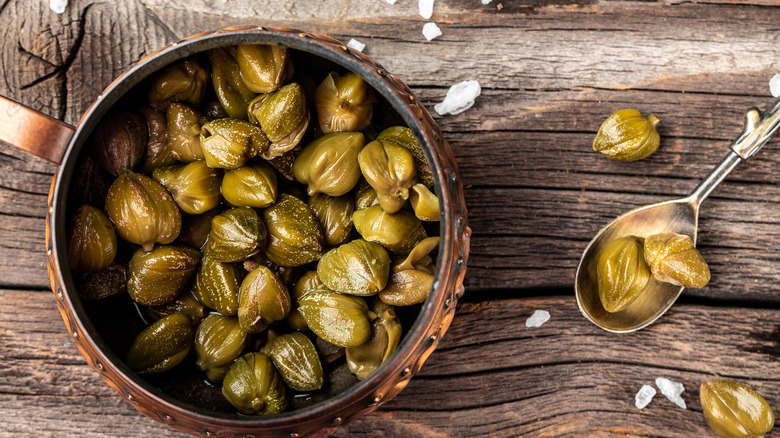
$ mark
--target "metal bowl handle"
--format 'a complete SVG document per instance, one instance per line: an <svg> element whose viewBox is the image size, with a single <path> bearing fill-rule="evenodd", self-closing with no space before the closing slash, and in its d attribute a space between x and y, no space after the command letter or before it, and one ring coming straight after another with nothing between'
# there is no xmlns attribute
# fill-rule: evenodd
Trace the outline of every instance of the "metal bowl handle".
<svg viewBox="0 0 780 438"><path fill-rule="evenodd" d="M75 131L74 127L0 95L0 140L43 159L59 165L62 161L66 149Z"/></svg>

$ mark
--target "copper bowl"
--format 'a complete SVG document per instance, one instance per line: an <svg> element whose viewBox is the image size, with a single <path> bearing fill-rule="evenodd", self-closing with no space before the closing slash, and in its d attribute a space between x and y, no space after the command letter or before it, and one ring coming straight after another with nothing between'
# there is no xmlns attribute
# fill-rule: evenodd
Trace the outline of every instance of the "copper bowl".
<svg viewBox="0 0 780 438"><path fill-rule="evenodd" d="M139 411L151 418L178 430L201 436L285 436L296 437L324 435L379 407L397 394L406 386L435 348L452 321L458 299L462 296L470 233L468 228L463 190L451 150L437 125L404 83L370 58L332 38L291 29L272 27L240 26L195 35L152 53L109 85L86 112L75 129L4 98L0 98L0 114L6 116L0 124L1 139L60 165L50 189L46 230L49 278L62 316L75 344L90 366L96 369L104 380ZM86 140L102 116L128 92L150 75L168 64L193 54L217 47L246 43L279 44L357 73L377 90L389 107L410 127L425 150L433 172L441 211L440 234L442 238L433 288L394 355L367 379L333 397L305 408L270 417L253 417L213 411L192 405L163 391L131 371L114 351L88 309L89 305L79 298L67 260L66 237L66 217L68 190Z"/></svg>

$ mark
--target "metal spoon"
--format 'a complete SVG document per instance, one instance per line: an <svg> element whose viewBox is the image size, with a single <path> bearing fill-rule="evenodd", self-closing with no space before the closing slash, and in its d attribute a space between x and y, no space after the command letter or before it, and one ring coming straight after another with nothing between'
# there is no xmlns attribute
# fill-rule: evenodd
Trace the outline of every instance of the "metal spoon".
<svg viewBox="0 0 780 438"><path fill-rule="evenodd" d="M585 249L576 272L575 283L575 293L580 310L585 317L598 326L608 331L622 333L636 331L654 322L670 308L684 288L655 280L653 277L638 298L621 311L610 313L603 308L598 292L595 270L599 253L606 244L617 238L631 235L643 238L662 232L672 232L689 235L696 243L699 206L739 163L755 155L780 125L780 98L763 113L752 107L746 114L745 127L727 154L706 179L701 182L688 197L637 208L621 215L599 232Z"/></svg>

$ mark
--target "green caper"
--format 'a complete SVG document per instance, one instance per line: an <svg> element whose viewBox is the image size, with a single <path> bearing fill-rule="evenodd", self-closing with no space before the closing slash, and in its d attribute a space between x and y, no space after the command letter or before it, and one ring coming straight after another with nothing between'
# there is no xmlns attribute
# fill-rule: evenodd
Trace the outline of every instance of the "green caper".
<svg viewBox="0 0 780 438"><path fill-rule="evenodd" d="M174 313L155 322L140 333L131 344L126 356L126 363L130 369L140 374L158 373L170 370L180 363L187 355L192 347L193 335L190 319L185 315L178 313Z"/></svg>
<svg viewBox="0 0 780 438"><path fill-rule="evenodd" d="M197 111L190 107L182 103L174 102L168 107L166 117L167 125L168 147L172 155L178 160L184 162L190 162L204 159L204 154L201 146L200 137L204 123L208 120Z"/></svg>
<svg viewBox="0 0 780 438"><path fill-rule="evenodd" d="M159 246L148 252L141 249L136 251L129 262L129 277L127 287L128 293L133 300L142 305L151 306L164 304L174 299L185 287L200 261L201 255L199 251L188 247L166 246Z"/></svg>
<svg viewBox="0 0 780 438"><path fill-rule="evenodd" d="M145 119L138 111L124 111L107 115L101 120L95 129L90 138L95 159L102 167L112 175L117 176L126 170L133 170L137 166L144 154L148 138L148 127Z"/></svg>
<svg viewBox="0 0 780 438"><path fill-rule="evenodd" d="M238 207L222 212L213 218L208 240L204 252L215 260L223 262L240 262L262 250L266 243L267 235L266 228L254 210L250 208Z"/></svg>
<svg viewBox="0 0 780 438"><path fill-rule="evenodd" d="M309 115L302 87L297 83L290 83L279 89L268 94L259 96L248 105L249 120L260 125L270 142L269 149L260 156L265 159L269 160L280 156L294 148L298 145L306 131L309 123Z"/></svg>
<svg viewBox="0 0 780 438"><path fill-rule="evenodd" d="M603 307L609 312L613 313L624 309L638 297L647 284L650 278L650 271L644 259L641 239L633 236L626 236L611 241L599 253L596 270L598 290Z"/></svg>
<svg viewBox="0 0 780 438"><path fill-rule="evenodd" d="M236 57L243 81L248 88L257 93L269 93L279 88L292 73L292 65L288 49L275 45L247 44L237 46Z"/></svg>
<svg viewBox="0 0 780 438"><path fill-rule="evenodd" d="M390 258L387 252L380 244L360 239L356 239L331 250L324 254L318 263L317 268L318 276L326 287L334 291L353 295L364 296L374 295L384 289L388 280L390 269Z"/></svg>
<svg viewBox="0 0 780 438"><path fill-rule="evenodd" d="M337 132L360 131L368 127L373 117L373 105L377 102L373 89L364 80L354 73L349 72L341 76L335 73L330 73L315 91L314 99L320 127L324 133Z"/></svg>
<svg viewBox="0 0 780 438"><path fill-rule="evenodd" d="M68 236L68 257L71 269L80 272L88 272L97 271L107 267L113 262L117 251L117 239L114 227L109 219L100 209L88 205L84 205L79 208L71 221Z"/></svg>
<svg viewBox="0 0 780 438"><path fill-rule="evenodd" d="M114 179L107 174L91 157L87 156L83 160L79 162L73 174L73 178L69 195L69 200L72 196L74 205L81 205L88 204L103 209L105 205L106 196L109 188Z"/></svg>
<svg viewBox="0 0 780 438"><path fill-rule="evenodd" d="M218 48L209 50L208 55L212 68L212 83L218 99L228 116L232 118L243 119L247 117L247 107L256 94L247 87L241 78L241 74L238 63L228 49L222 48Z"/></svg>
<svg viewBox="0 0 780 438"><path fill-rule="evenodd" d="M334 197L323 194L319 194L310 197L307 203L316 216L323 231L326 246L336 246L346 241L349 237L353 227L352 220L352 215L354 212L354 204L350 196L344 196Z"/></svg>
<svg viewBox="0 0 780 438"><path fill-rule="evenodd" d="M299 299L306 293L311 290L324 286L318 276L316 271L308 271L299 277L292 288L291 299L291 309L286 318L285 319L292 329L302 331L309 329L305 321L300 313L298 309L299 305Z"/></svg>
<svg viewBox="0 0 780 438"><path fill-rule="evenodd" d="M260 155L268 149L268 139L260 128L247 121L228 118L212 120L203 125L200 135L200 143L206 163L209 167L218 168L235 169L241 167L249 158Z"/></svg>
<svg viewBox="0 0 780 438"><path fill-rule="evenodd" d="M361 175L358 159L359 155L365 144L365 136L359 132L340 132L325 135L306 145L296 159L293 165L294 176L297 181L308 186L308 195L323 193L332 196L341 196L353 189L359 180Z"/></svg>
<svg viewBox="0 0 780 438"><path fill-rule="evenodd" d="M200 249L203 249L211 229L211 223L213 218L220 213L220 208L215 208L204 213L196 215L183 215L183 220L182 229L177 241L179 243Z"/></svg>
<svg viewBox="0 0 780 438"><path fill-rule="evenodd" d="M119 237L125 240L142 246L146 251L150 251L155 243L166 244L173 242L179 234L181 229L181 214L176 204L164 187L149 177L129 171L126 171L116 179L109 189L106 199L106 211L114 224Z"/></svg>
<svg viewBox="0 0 780 438"><path fill-rule="evenodd" d="M417 218L423 221L439 221L440 219L439 201L437 196L433 193L422 183L419 183L412 186L409 195L409 200Z"/></svg>
<svg viewBox="0 0 780 438"><path fill-rule="evenodd" d="M278 196L276 203L263 210L263 215L268 231L268 244L266 248L266 255L270 261L278 265L286 267L299 266L319 259L322 255L324 239L318 223L313 213L305 203L296 197L283 193Z"/></svg>
<svg viewBox="0 0 780 438"><path fill-rule="evenodd" d="M661 233L647 237L644 242L644 257L653 275L657 280L688 288L698 288L703 287L710 281L710 272L706 262L700 253L694 246L693 241L690 236L673 233Z"/></svg>
<svg viewBox="0 0 780 438"><path fill-rule="evenodd" d="M358 162L362 173L366 180L376 191L380 206L388 213L395 213L402 208L409 196L409 190L415 183L417 174L413 156L407 149L392 142L381 140L375 140L365 146L360 153Z"/></svg>
<svg viewBox="0 0 780 438"><path fill-rule="evenodd" d="M153 178L166 188L182 211L189 214L201 214L216 207L220 201L220 187L222 175L221 170L209 168L204 162L199 160L185 165L160 167L153 171Z"/></svg>
<svg viewBox="0 0 780 438"><path fill-rule="evenodd" d="M276 199L278 186L276 174L271 166L263 161L253 161L237 169L227 171L222 181L221 191L224 199L233 205L260 208L265 208L274 203Z"/></svg>
<svg viewBox="0 0 780 438"><path fill-rule="evenodd" d="M155 321L172 314L176 313L180 313L186 316L190 319L194 326L198 324L205 316L205 312L204 305L198 301L191 291L184 291L172 300L164 304L155 306L146 306L140 307L143 315Z"/></svg>
<svg viewBox="0 0 780 438"><path fill-rule="evenodd" d="M97 300L119 296L126 291L127 279L127 268L123 264L115 262L100 270L82 274L77 278L77 290L80 297L86 300Z"/></svg>
<svg viewBox="0 0 780 438"><path fill-rule="evenodd" d="M389 214L378 205L365 209L355 211L353 215L353 223L357 231L365 240L378 243L394 254L405 254L412 250L416 244L427 236L421 221L408 211L402 210L394 214Z"/></svg>
<svg viewBox="0 0 780 438"><path fill-rule="evenodd" d="M148 138L142 163L141 168L144 173L151 173L155 168L174 164L176 159L171 150L168 141L167 116L165 112L156 110L150 107L142 107L138 110L145 118L148 129Z"/></svg>
<svg viewBox="0 0 780 438"><path fill-rule="evenodd" d="M632 109L623 109L613 114L603 122L593 142L593 150L609 158L621 161L634 161L644 159L656 151L660 143L660 137L656 129L659 120L655 115L643 116L639 111Z"/></svg>
<svg viewBox="0 0 780 438"><path fill-rule="evenodd" d="M296 391L312 391L322 388L324 381L324 375L321 362L314 345L307 336L299 332L294 332L279 336L273 336L269 333L268 343L261 349L261 353L271 357L282 378L289 388Z"/></svg>
<svg viewBox="0 0 780 438"><path fill-rule="evenodd" d="M238 297L241 280L240 268L234 264L217 261L208 256L203 259L200 269L196 275L193 292L196 297L204 305L226 316L232 316L236 314L238 309Z"/></svg>
<svg viewBox="0 0 780 438"><path fill-rule="evenodd" d="M418 243L405 259L396 261L393 265L387 286L379 293L379 297L382 302L395 306L405 306L422 303L427 297L433 285L435 268L431 269L426 261L430 259L429 253L439 247L440 237L429 237Z"/></svg>
<svg viewBox="0 0 780 438"><path fill-rule="evenodd" d="M373 304L372 310L378 317L371 322L371 336L365 344L355 347L346 348L346 359L350 370L359 380L364 380L372 373L394 353L400 341L402 333L402 328L393 308L381 302Z"/></svg>
<svg viewBox="0 0 780 438"><path fill-rule="evenodd" d="M211 314L199 324L195 336L195 349L197 357L196 365L202 370L206 372L207 378L214 383L221 383L231 364L236 358L240 356L247 343L247 335L240 328L238 318L225 316L218 314Z"/></svg>
<svg viewBox="0 0 780 438"><path fill-rule="evenodd" d="M773 412L771 408L764 398L746 385L730 380L711 380L700 384L700 400L705 419L711 430L721 438L762 438L773 428L775 420Z"/></svg>
<svg viewBox="0 0 780 438"><path fill-rule="evenodd" d="M356 296L341 294L324 287L308 291L299 300L299 310L310 329L321 338L332 344L344 347L352 347L361 345L368 341L371 335L371 320L374 316L362 298Z"/></svg>
<svg viewBox="0 0 780 438"><path fill-rule="evenodd" d="M355 189L355 210L365 209L379 204L376 190L372 187L368 183L365 179L361 179L358 183Z"/></svg>
<svg viewBox="0 0 780 438"><path fill-rule="evenodd" d="M206 92L209 73L208 65L195 58L189 58L170 65L154 77L149 90L149 103L158 110L166 110L171 102L185 102L193 106L199 106Z"/></svg>
<svg viewBox="0 0 780 438"><path fill-rule="evenodd" d="M248 353L233 362L223 380L222 392L226 399L241 413L250 415L254 414L269 415L280 413L287 409L288 404L285 393L284 383L274 366L270 358L261 353Z"/></svg>
<svg viewBox="0 0 780 438"><path fill-rule="evenodd" d="M248 333L261 332L273 322L284 319L290 310L291 304L290 296L284 283L266 266L258 266L246 276L240 287L239 297L238 318L242 330Z"/></svg>
<svg viewBox="0 0 780 438"><path fill-rule="evenodd" d="M429 188L433 188L435 183L432 174L431 168L423 148L419 142L415 137L411 129L404 126L393 126L382 131L376 138L378 140L389 141L399 145L405 148L411 152L413 156L418 175L418 180L424 184Z"/></svg>

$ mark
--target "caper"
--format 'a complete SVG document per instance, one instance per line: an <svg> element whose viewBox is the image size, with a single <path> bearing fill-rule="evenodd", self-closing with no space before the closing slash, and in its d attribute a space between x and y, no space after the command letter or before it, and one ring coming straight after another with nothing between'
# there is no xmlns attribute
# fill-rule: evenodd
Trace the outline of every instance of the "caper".
<svg viewBox="0 0 780 438"><path fill-rule="evenodd" d="M138 110L145 118L148 129L148 138L141 168L144 173L151 173L155 168L174 164L176 159L171 150L168 141L167 116L165 112L156 110L150 107L142 107Z"/></svg>
<svg viewBox="0 0 780 438"><path fill-rule="evenodd" d="M241 78L241 74L238 63L228 49L222 48L218 48L209 50L208 55L212 68L212 83L218 99L228 116L232 118L245 119L247 116L247 107L256 94L246 86Z"/></svg>
<svg viewBox="0 0 780 438"><path fill-rule="evenodd" d="M390 258L387 252L380 244L357 239L331 250L322 256L317 266L317 274L325 286L334 291L353 295L364 296L374 295L384 289L388 280L390 269Z"/></svg>
<svg viewBox="0 0 780 438"><path fill-rule="evenodd" d="M262 353L248 353L234 361L224 378L222 392L226 399L241 413L248 414L270 415L282 412L287 409L288 404L283 381L276 370L271 359Z"/></svg>
<svg viewBox="0 0 780 438"><path fill-rule="evenodd" d="M102 168L95 160L88 156L83 159L77 166L74 172L69 197L72 197L74 205L81 205L88 204L103 209L105 206L105 202L108 190L114 179L106 172Z"/></svg>
<svg viewBox="0 0 780 438"><path fill-rule="evenodd" d="M257 93L268 93L279 88L292 73L292 65L288 49L277 45L246 44L237 46L236 57L243 81L248 88Z"/></svg>
<svg viewBox="0 0 780 438"><path fill-rule="evenodd" d="M700 384L700 400L705 419L711 430L721 438L760 438L772 430L775 420L773 412L771 408L764 398L746 385L730 380L712 380Z"/></svg>
<svg viewBox="0 0 780 438"><path fill-rule="evenodd" d="M324 381L324 375L321 362L314 345L307 336L299 332L294 332L279 336L273 336L269 333L268 343L262 348L261 353L271 357L282 378L289 388L298 391L312 391L322 388Z"/></svg>
<svg viewBox="0 0 780 438"><path fill-rule="evenodd" d="M220 208L215 208L204 213L196 215L183 215L183 220L182 229L178 238L178 242L195 248L202 249L206 242L211 229L211 223L213 218L220 213Z"/></svg>
<svg viewBox="0 0 780 438"><path fill-rule="evenodd" d="M170 65L154 77L149 90L149 103L158 110L166 110L171 102L185 102L193 106L199 106L206 92L209 75L208 65L195 58L189 58Z"/></svg>
<svg viewBox="0 0 780 438"><path fill-rule="evenodd" d="M643 116L639 111L632 109L623 109L613 114L603 122L593 142L593 149L605 156L612 159L622 161L634 161L646 158L656 151L660 143L660 137L656 129L659 120L655 115Z"/></svg>
<svg viewBox="0 0 780 438"><path fill-rule="evenodd" d="M430 260L429 253L439 246L440 237L429 237L418 243L405 259L395 261L392 267L390 277L387 285L379 294L380 300L387 304L397 306L405 306L422 303L427 297L433 285L435 268Z"/></svg>
<svg viewBox="0 0 780 438"><path fill-rule="evenodd" d="M195 336L195 349L197 356L196 364L201 370L205 371L208 379L215 383L221 383L231 364L236 358L240 356L247 343L247 336L240 328L237 318L225 316L218 314L211 314L199 324Z"/></svg>
<svg viewBox="0 0 780 438"><path fill-rule="evenodd" d="M437 196L433 193L422 183L419 183L412 186L409 195L409 200L416 217L423 221L439 221L440 219L439 201Z"/></svg>
<svg viewBox="0 0 780 438"><path fill-rule="evenodd" d="M189 247L159 246L148 252L140 249L135 252L129 263L129 276L127 288L129 296L140 304L150 306L165 304L175 298L184 288L200 262L201 255L199 251Z"/></svg>
<svg viewBox="0 0 780 438"><path fill-rule="evenodd" d="M198 300L206 306L226 316L236 315L238 308L238 297L241 280L240 268L234 264L217 261L210 257L204 257L200 269L196 275L193 291Z"/></svg>
<svg viewBox="0 0 780 438"><path fill-rule="evenodd" d="M355 189L355 210L362 210L379 204L376 190L372 187L368 183L365 179L361 179L358 183Z"/></svg>
<svg viewBox="0 0 780 438"><path fill-rule="evenodd" d="M184 291L172 300L164 304L155 306L142 306L141 310L144 316L156 321L166 316L176 313L180 313L186 316L190 319L194 326L198 324L205 316L205 312L204 305L193 295L192 291Z"/></svg>
<svg viewBox="0 0 780 438"><path fill-rule="evenodd" d="M263 215L268 231L268 244L266 248L266 256L275 264L287 267L304 265L320 258L322 254L324 239L318 223L313 213L305 203L296 197L284 193L279 195L276 203L263 210Z"/></svg>
<svg viewBox="0 0 780 438"><path fill-rule="evenodd" d="M319 194L310 197L307 203L316 216L323 231L326 246L336 246L346 241L349 237L353 227L352 220L352 215L354 212L354 204L350 196L344 196L334 197L323 194Z"/></svg>
<svg viewBox="0 0 780 438"><path fill-rule="evenodd" d="M278 186L276 174L271 166L263 161L253 161L237 169L227 171L222 180L221 192L226 201L233 205L260 208L265 208L274 203L276 199Z"/></svg>
<svg viewBox="0 0 780 438"><path fill-rule="evenodd" d="M323 193L332 196L341 196L353 189L359 180L361 175L358 159L359 155L365 144L365 138L363 134L358 132L339 132L325 135L306 145L296 159L293 165L294 176L297 181L308 186L308 195Z"/></svg>
<svg viewBox="0 0 780 438"><path fill-rule="evenodd" d="M370 322L374 316L363 299L356 296L341 294L322 287L308 292L299 299L299 310L311 330L326 341L332 344L345 347L352 347L361 345L368 341L371 335L371 327Z"/></svg>
<svg viewBox="0 0 780 438"><path fill-rule="evenodd" d="M86 300L96 300L114 297L121 295L126 291L127 279L127 268L123 264L115 262L100 270L82 274L77 281L77 290L80 297Z"/></svg>
<svg viewBox="0 0 780 438"><path fill-rule="evenodd" d="M269 160L280 156L294 148L298 145L306 131L309 123L309 115L302 87L297 83L290 83L277 90L265 95L259 96L250 103L248 109L249 120L260 125L270 142L268 150L261 154L262 158Z"/></svg>
<svg viewBox="0 0 780 438"><path fill-rule="evenodd" d="M378 205L362 210L358 210L353 213L353 223L357 231L365 240L378 243L394 254L405 254L412 250L416 244L427 236L421 221L408 211L402 210L394 214L389 214Z"/></svg>
<svg viewBox="0 0 780 438"><path fill-rule="evenodd" d="M178 313L174 313L155 322L144 330L135 338L126 355L126 363L130 369L140 374L158 373L170 370L180 363L187 355L192 347L193 335L190 319L185 315Z"/></svg>
<svg viewBox="0 0 780 438"><path fill-rule="evenodd" d="M402 208L409 196L409 190L416 182L416 169L413 156L408 150L390 141L375 140L364 147L359 156L359 163L360 169L367 182L376 190L380 206L388 213L395 213Z"/></svg>
<svg viewBox="0 0 780 438"><path fill-rule="evenodd" d="M368 127L373 117L373 109L376 99L373 89L364 80L354 73L350 72L340 76L335 73L330 73L316 89L314 98L320 127L324 133L336 132L360 131Z"/></svg>
<svg viewBox="0 0 780 438"><path fill-rule="evenodd" d="M204 157L200 142L200 137L203 125L208 120L197 111L183 103L175 102L168 107L166 116L167 126L168 147L172 155L178 160L184 162L191 162L197 160L202 160Z"/></svg>
<svg viewBox="0 0 780 438"><path fill-rule="evenodd" d="M129 171L126 171L116 179L109 189L106 199L106 211L114 224L120 238L142 246L146 251L150 251L155 243L166 244L173 242L179 234L181 229L181 214L176 204L164 187L149 177Z"/></svg>
<svg viewBox="0 0 780 438"><path fill-rule="evenodd" d="M303 331L309 329L298 309L299 305L299 299L307 292L323 286L322 282L319 278L316 271L308 271L299 277L292 288L291 295L291 309L286 318L287 323L295 330Z"/></svg>
<svg viewBox="0 0 780 438"><path fill-rule="evenodd" d="M262 130L253 124L243 120L227 118L212 120L203 125L200 135L200 143L206 163L210 167L218 168L235 169L241 167L249 158L260 155L268 149L269 142Z"/></svg>
<svg viewBox="0 0 780 438"><path fill-rule="evenodd" d="M661 233L647 237L644 242L644 256L653 275L657 280L688 288L698 288L703 287L710 281L710 272L706 262L700 253L694 246L693 241L690 236L673 233Z"/></svg>
<svg viewBox="0 0 780 438"><path fill-rule="evenodd" d="M604 309L612 313L617 312L625 308L638 297L647 284L650 278L650 271L644 259L641 239L633 236L626 236L611 241L599 253L596 270L598 289L599 295Z"/></svg>
<svg viewBox="0 0 780 438"><path fill-rule="evenodd" d="M223 262L240 262L262 250L266 243L267 235L266 228L254 210L250 208L237 207L223 212L213 218L208 240L204 252L215 260Z"/></svg>
<svg viewBox="0 0 780 438"><path fill-rule="evenodd" d="M124 111L108 115L102 119L95 129L90 138L95 159L102 167L112 175L117 176L126 170L132 170L137 166L144 154L148 138L148 127L145 119L138 111Z"/></svg>
<svg viewBox="0 0 780 438"><path fill-rule="evenodd" d="M108 217L100 210L92 206L82 205L77 211L71 222L68 237L68 257L71 269L80 272L88 272L97 271L107 267L113 262L117 251L117 239L115 229Z"/></svg>
<svg viewBox="0 0 780 438"><path fill-rule="evenodd" d="M393 308L381 302L376 302L371 310L378 316L371 322L371 336L365 344L355 347L346 348L346 359L350 370L359 380L364 380L372 373L394 353L400 341L402 333L402 328Z"/></svg>
<svg viewBox="0 0 780 438"><path fill-rule="evenodd" d="M153 178L166 188L182 211L189 214L201 214L216 207L220 201L220 187L222 176L221 170L209 168L203 161L195 161L185 165L160 167L153 171Z"/></svg>
<svg viewBox="0 0 780 438"><path fill-rule="evenodd" d="M291 305L290 297L286 287L280 279L266 266L259 266L247 275L240 287L239 298L238 317L241 328L244 332L251 333L261 332L273 322L283 319L289 313Z"/></svg>
<svg viewBox="0 0 780 438"><path fill-rule="evenodd" d="M389 141L399 145L405 148L411 152L413 156L418 175L418 180L424 184L429 188L433 188L435 183L432 174L431 168L423 148L412 132L410 128L403 126L392 126L380 132L376 139L378 140Z"/></svg>

